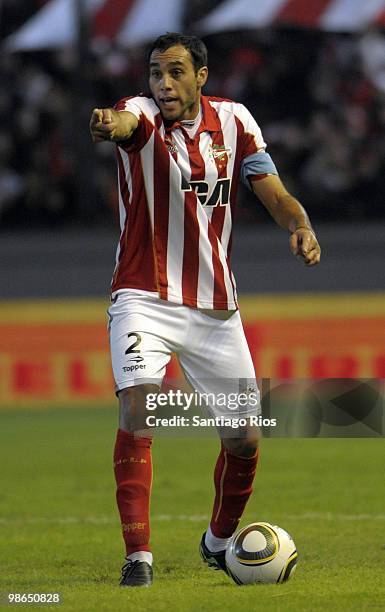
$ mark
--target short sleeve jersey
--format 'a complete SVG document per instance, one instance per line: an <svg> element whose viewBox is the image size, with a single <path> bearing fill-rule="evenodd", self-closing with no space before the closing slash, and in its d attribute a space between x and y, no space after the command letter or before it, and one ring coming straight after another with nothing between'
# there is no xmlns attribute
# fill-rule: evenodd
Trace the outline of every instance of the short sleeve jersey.
<svg viewBox="0 0 385 612"><path fill-rule="evenodd" d="M232 237L232 223L236 202L236 195L242 161L266 147L259 127L247 109L241 104L225 99L201 96L202 121L193 139L178 121L169 126L163 121L159 108L150 96L141 95L122 100L114 108L132 112L139 120L137 129L129 140L118 143L117 150L121 233L112 283L112 294L122 289L131 288L157 292L161 299L196 308L228 310L237 308L236 286L230 265Z"/></svg>

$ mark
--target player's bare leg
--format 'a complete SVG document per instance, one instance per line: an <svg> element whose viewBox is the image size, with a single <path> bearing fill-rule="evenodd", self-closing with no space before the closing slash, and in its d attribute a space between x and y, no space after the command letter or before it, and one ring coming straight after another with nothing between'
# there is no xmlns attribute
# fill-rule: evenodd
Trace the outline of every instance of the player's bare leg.
<svg viewBox="0 0 385 612"><path fill-rule="evenodd" d="M234 431L233 429L223 428L219 431L222 443L231 454L241 457L254 457L260 444L261 434L260 428L254 425L247 424L245 427L240 427L237 431L237 437L233 437Z"/></svg>
<svg viewBox="0 0 385 612"><path fill-rule="evenodd" d="M155 384L140 384L121 390L118 395L119 403L119 428L131 433L135 433L137 437L151 437L151 431L146 424L146 418L149 414L146 410L146 398L148 394L157 394L159 391L159 386Z"/></svg>
<svg viewBox="0 0 385 612"><path fill-rule="evenodd" d="M252 492L252 487L257 465L259 451L260 431L258 427L249 424L237 430L237 437L233 437L235 431L223 427L219 432L221 439L221 450L217 460L214 472L215 496L211 520L208 528L201 541L200 550L202 558L210 567L227 571L225 560L225 551L230 538L236 529L238 525L248 500Z"/></svg>
<svg viewBox="0 0 385 612"><path fill-rule="evenodd" d="M114 453L114 469L117 488L116 497L121 519L122 531L126 549L126 557L127 563L123 566L122 573L121 586L149 586L152 582L152 556L149 545L150 530L149 519L149 510L152 475L151 448L152 438L146 428L146 393L158 393L158 386L145 384L128 388L119 392L119 424Z"/></svg>

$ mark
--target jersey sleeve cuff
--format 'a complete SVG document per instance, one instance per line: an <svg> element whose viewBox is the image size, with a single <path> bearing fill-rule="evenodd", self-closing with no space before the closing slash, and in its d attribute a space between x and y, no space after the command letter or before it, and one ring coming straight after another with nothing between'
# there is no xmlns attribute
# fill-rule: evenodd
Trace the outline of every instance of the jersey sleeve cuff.
<svg viewBox="0 0 385 612"><path fill-rule="evenodd" d="M257 180L260 178L265 178L266 175L271 174L278 175L278 172L274 163L270 155L265 150L248 156L242 160L241 169L241 178L244 184L251 190L250 179Z"/></svg>

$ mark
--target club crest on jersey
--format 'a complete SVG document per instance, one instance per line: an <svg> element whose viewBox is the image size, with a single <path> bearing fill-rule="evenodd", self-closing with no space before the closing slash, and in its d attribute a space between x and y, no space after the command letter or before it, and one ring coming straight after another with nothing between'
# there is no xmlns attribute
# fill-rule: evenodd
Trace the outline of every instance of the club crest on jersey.
<svg viewBox="0 0 385 612"><path fill-rule="evenodd" d="M209 150L209 155L211 159L216 165L219 171L223 170L227 165L228 161L232 154L232 149L224 145L212 144Z"/></svg>

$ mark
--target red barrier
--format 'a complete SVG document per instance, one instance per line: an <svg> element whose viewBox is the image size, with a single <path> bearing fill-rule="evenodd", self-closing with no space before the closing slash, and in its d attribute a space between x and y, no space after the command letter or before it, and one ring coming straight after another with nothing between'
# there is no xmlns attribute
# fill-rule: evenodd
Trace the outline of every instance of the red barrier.
<svg viewBox="0 0 385 612"><path fill-rule="evenodd" d="M113 381L110 363L105 311L106 303L101 300L75 300L67 302L52 301L7 303L0 306L0 407L13 407L29 405L48 407L59 404L110 403L114 401ZM385 378L385 294L364 295L294 296L245 297L241 301L241 310L247 336L258 378L292 379L299 378L309 379L335 377L340 378ZM179 373L178 363L173 359L168 372L169 378L177 378Z"/></svg>

